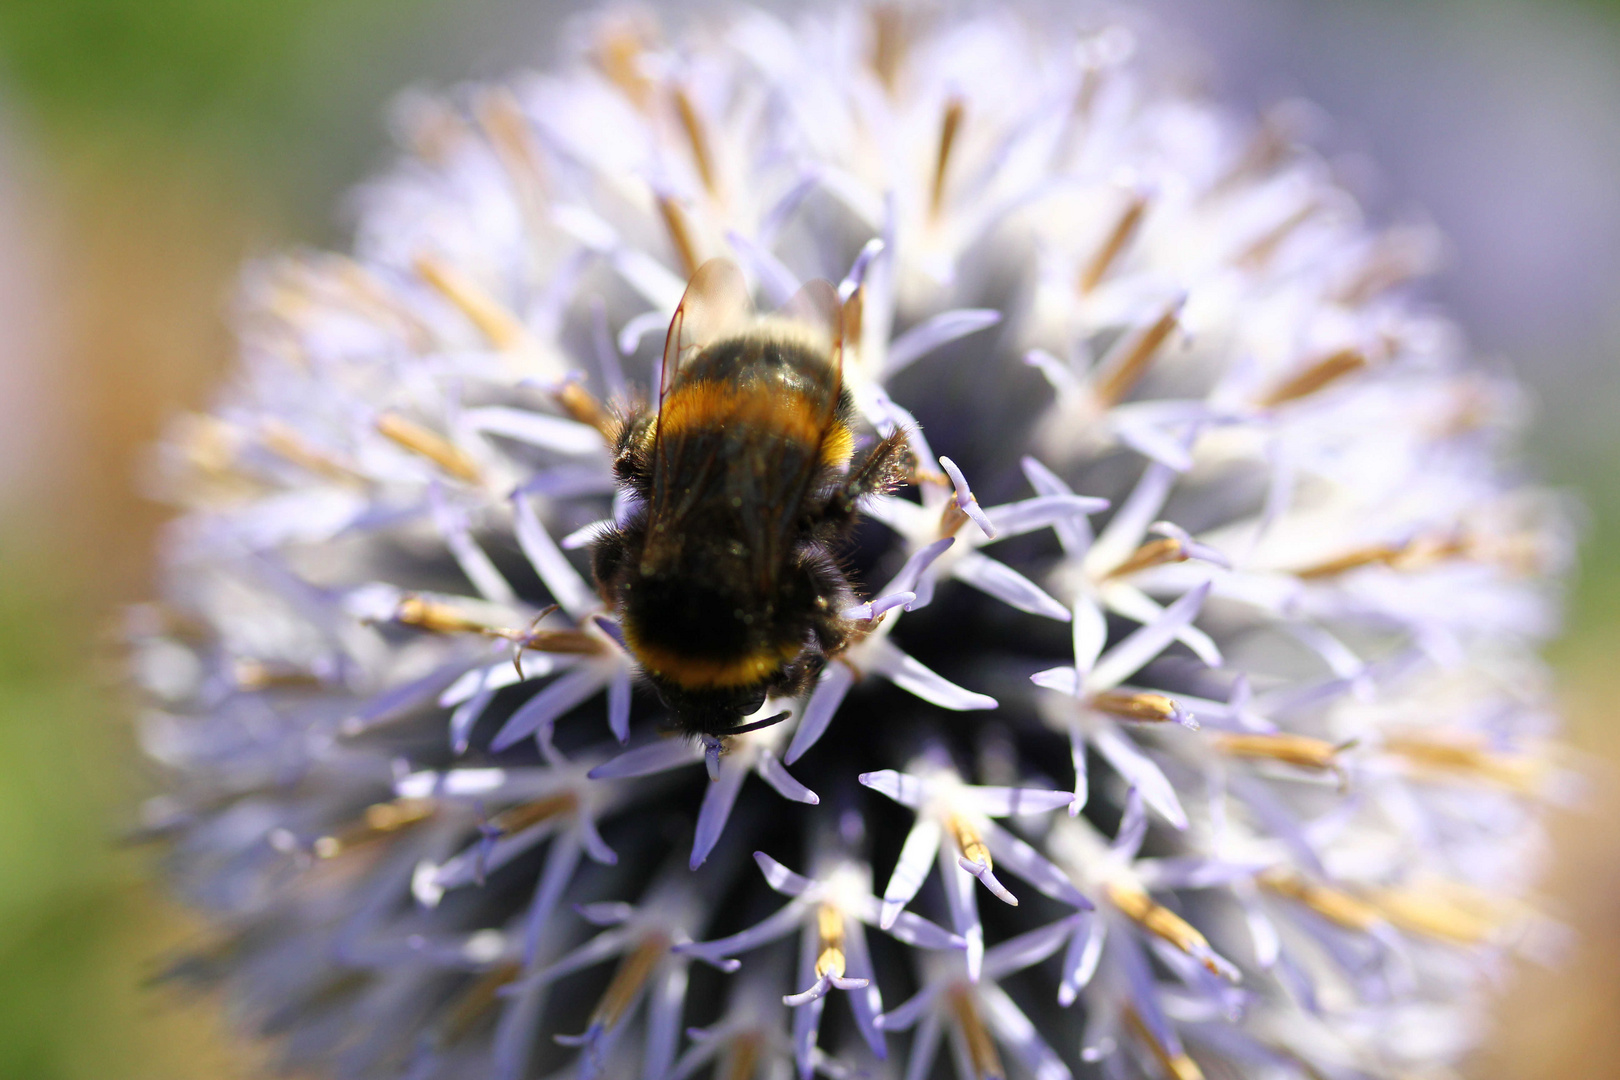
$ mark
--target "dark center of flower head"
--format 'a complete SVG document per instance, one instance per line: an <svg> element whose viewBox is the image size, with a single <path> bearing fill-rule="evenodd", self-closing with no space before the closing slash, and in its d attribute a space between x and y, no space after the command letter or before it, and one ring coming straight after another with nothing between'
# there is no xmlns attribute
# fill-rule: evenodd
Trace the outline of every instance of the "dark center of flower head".
<svg viewBox="0 0 1620 1080"><path fill-rule="evenodd" d="M294 1065L348 1077L751 1076L789 1063L799 1076L894 1072L988 1076L1405 1076L1461 1054L1476 972L1529 916L1500 889L1533 800L1550 784L1532 678L1558 519L1501 469L1508 388L1467 370L1450 335L1404 300L1393 241L1367 233L1306 151L1167 89L1126 27L1039 26L990 11L934 21L884 4L786 22L752 11L682 45L630 15L591 23L586 50L563 75L406 110L412 165L369 190L355 255L273 264L250 279L242 375L213 417L195 420L164 446L183 516L170 547L167 598L135 616L136 666L153 700L144 742L175 779L151 810L184 891L221 916L221 943L181 968L226 979ZM800 425L770 445L839 472L891 431L907 434L910 487L862 497L851 541L801 540L840 606L830 650L763 591L731 580L758 553L726 546L779 505L724 505L662 550L705 552L609 579L603 539L646 519L656 428L763 424L766 415ZM694 395L659 420L664 335L688 285L717 256L740 266L742 325L803 333L802 282L822 278L854 440L826 448L809 364L790 410L754 392ZM672 738L670 710L699 720Z"/></svg>

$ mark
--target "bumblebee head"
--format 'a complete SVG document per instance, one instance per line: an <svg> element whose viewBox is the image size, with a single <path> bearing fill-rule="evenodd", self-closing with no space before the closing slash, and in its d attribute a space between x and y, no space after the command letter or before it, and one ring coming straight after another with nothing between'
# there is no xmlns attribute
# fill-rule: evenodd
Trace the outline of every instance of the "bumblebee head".
<svg viewBox="0 0 1620 1080"><path fill-rule="evenodd" d="M764 703L769 687L763 682L747 685L720 687L688 688L671 679L649 674L650 681L671 710L671 726L683 733L695 736L723 736L735 733L744 726L744 719L759 710Z"/></svg>

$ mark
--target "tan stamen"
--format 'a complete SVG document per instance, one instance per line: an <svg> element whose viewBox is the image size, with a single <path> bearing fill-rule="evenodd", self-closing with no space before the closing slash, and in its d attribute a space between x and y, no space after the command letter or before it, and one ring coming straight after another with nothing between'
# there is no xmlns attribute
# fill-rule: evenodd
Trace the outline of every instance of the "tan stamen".
<svg viewBox="0 0 1620 1080"><path fill-rule="evenodd" d="M975 825L961 814L952 813L947 820L947 827L954 839L962 856L971 862L979 863L988 869L993 869L991 854Z"/></svg>
<svg viewBox="0 0 1620 1080"><path fill-rule="evenodd" d="M476 104L477 117L501 163L525 202L532 204L538 201L545 189L545 173L544 166L529 123L515 95L507 89L486 91ZM536 207L529 205L524 208L531 211Z"/></svg>
<svg viewBox="0 0 1620 1080"><path fill-rule="evenodd" d="M892 94L896 86L899 70L905 54L906 39L905 16L899 3L876 3L870 8L872 45L869 61L873 70L886 90Z"/></svg>
<svg viewBox="0 0 1620 1080"><path fill-rule="evenodd" d="M374 804L366 809L359 820L315 840L311 850L318 859L330 859L361 845L427 820L437 812L437 804L433 800L417 798L401 798L389 802Z"/></svg>
<svg viewBox="0 0 1620 1080"><path fill-rule="evenodd" d="M823 904L818 908L817 919L820 948L815 970L818 978L826 976L841 978L845 972L846 958L844 950L844 916L838 908L830 904Z"/></svg>
<svg viewBox="0 0 1620 1080"><path fill-rule="evenodd" d="M1461 945L1476 945L1488 939L1504 922L1504 913L1499 905L1478 894L1454 884L1438 885L1429 888L1380 891L1370 896L1369 900L1391 922L1409 931Z"/></svg>
<svg viewBox="0 0 1620 1080"><path fill-rule="evenodd" d="M1145 373L1158 352L1178 326L1179 305L1172 305L1154 322L1141 331L1127 335L1100 364L1092 385L1092 395L1100 406L1107 408L1118 404L1131 390Z"/></svg>
<svg viewBox="0 0 1620 1080"><path fill-rule="evenodd" d="M1348 307L1358 307L1382 293L1428 271L1433 261L1432 243L1425 234L1412 230L1395 229L1386 233L1375 241L1363 262L1335 293L1332 299Z"/></svg>
<svg viewBox="0 0 1620 1080"><path fill-rule="evenodd" d="M394 614L394 620L402 624L437 633L470 633L490 634L496 631L491 626L459 611L449 605L414 595L408 595L399 601Z"/></svg>
<svg viewBox="0 0 1620 1080"><path fill-rule="evenodd" d="M1384 749L1403 758L1420 771L1483 779L1522 793L1533 793L1539 789L1547 774L1548 766L1545 761L1526 755L1512 755L1492 752L1476 742L1464 741L1458 736L1440 737L1430 735L1405 734L1386 737L1383 744Z"/></svg>
<svg viewBox="0 0 1620 1080"><path fill-rule="evenodd" d="M454 152L471 134L469 127L461 115L454 109L440 100L429 98L413 103L404 137L416 155L431 164L442 164L448 161Z"/></svg>
<svg viewBox="0 0 1620 1080"><path fill-rule="evenodd" d="M948 991L948 1000L955 1019L956 1030L962 1035L975 1076L979 1080L1002 1080L1006 1073L991 1035L979 1012L970 987L959 983Z"/></svg>
<svg viewBox="0 0 1620 1080"><path fill-rule="evenodd" d="M1364 566L1379 564L1399 570L1414 570L1426 568L1447 559L1467 555L1472 547L1466 538L1455 535L1418 537L1403 544L1375 544L1351 551L1327 561L1294 571L1297 577L1308 580L1333 577Z"/></svg>
<svg viewBox="0 0 1620 1080"><path fill-rule="evenodd" d="M947 102L943 116L930 201L931 216L937 217L942 209L950 160L965 113L965 103L958 97L953 97Z"/></svg>
<svg viewBox="0 0 1620 1080"><path fill-rule="evenodd" d="M422 253L413 260L414 269L422 279L465 315L484 335L496 349L504 351L519 347L528 341L528 332L516 316L469 277L437 257Z"/></svg>
<svg viewBox="0 0 1620 1080"><path fill-rule="evenodd" d="M1235 257L1233 261L1236 265L1251 270L1261 269L1268 263L1290 235L1317 213L1321 207L1314 201L1308 201L1263 234Z"/></svg>
<svg viewBox="0 0 1620 1080"><path fill-rule="evenodd" d="M1149 692L1109 691L1093 695L1090 699L1091 706L1099 711L1124 719L1148 723L1160 723L1175 720L1179 711L1174 701L1165 695Z"/></svg>
<svg viewBox="0 0 1620 1080"><path fill-rule="evenodd" d="M683 87L675 87L672 93L673 103L680 123L687 140L693 161L705 190L712 195L716 193L716 172L705 126L692 101Z"/></svg>
<svg viewBox="0 0 1620 1080"><path fill-rule="evenodd" d="M664 934L654 932L647 935L634 950L622 959L608 987L592 1014L591 1021L593 1026L599 1024L605 1029L613 1029L630 1008L653 971L669 950L671 942Z"/></svg>
<svg viewBox="0 0 1620 1080"><path fill-rule="evenodd" d="M260 424L260 437L265 448L293 464L334 481L352 484L364 480L358 474L311 445L290 426L279 420L271 418Z"/></svg>
<svg viewBox="0 0 1620 1080"><path fill-rule="evenodd" d="M479 1019L488 1013L498 1001L501 988L513 982L521 972L521 965L515 960L501 961L483 973L466 988L448 1011L444 1024L442 1038L445 1044L456 1043L469 1034Z"/></svg>
<svg viewBox="0 0 1620 1080"><path fill-rule="evenodd" d="M675 252L688 278L694 275L700 263L696 245L684 212L674 198L660 194L656 199L658 209Z"/></svg>
<svg viewBox="0 0 1620 1080"><path fill-rule="evenodd" d="M1330 921L1344 928L1364 932L1381 922L1377 909L1344 891L1317 883L1285 869L1273 869L1260 874L1257 880L1261 886L1279 895L1303 904Z"/></svg>
<svg viewBox="0 0 1620 1080"><path fill-rule="evenodd" d="M322 685L320 679L310 671L289 664L277 664L246 658L236 660L232 666L232 677L237 688L244 691L255 692L269 689L292 688L313 688Z"/></svg>
<svg viewBox="0 0 1620 1080"><path fill-rule="evenodd" d="M1120 217L1089 264L1084 269L1079 277L1078 286L1082 296L1094 290L1134 237L1144 217L1148 204L1147 197L1139 193L1132 195Z"/></svg>
<svg viewBox="0 0 1620 1080"><path fill-rule="evenodd" d="M1279 383L1261 397L1258 403L1262 408L1273 408L1314 394L1349 375L1366 368L1369 360L1359 349L1347 348L1332 353Z"/></svg>
<svg viewBox="0 0 1620 1080"><path fill-rule="evenodd" d="M536 800L510 808L498 814L489 821L489 827L500 835L510 835L520 832L542 822L561 815L573 813L579 806L578 796L571 791Z"/></svg>
<svg viewBox="0 0 1620 1080"><path fill-rule="evenodd" d="M1152 567L1169 563L1186 561L1189 557L1179 540L1167 537L1153 540L1142 545L1129 557L1108 573L1108 577L1123 577Z"/></svg>
<svg viewBox="0 0 1620 1080"><path fill-rule="evenodd" d="M536 631L499 631L497 636L506 637L525 650L551 653L577 655L600 655L606 652L608 647L602 639L587 632L575 630L540 630Z"/></svg>
<svg viewBox="0 0 1620 1080"><path fill-rule="evenodd" d="M1153 1034L1133 1006L1125 1005L1122 1014L1130 1031L1149 1052L1171 1080L1204 1080L1204 1075L1194 1060L1184 1052L1173 1055Z"/></svg>
<svg viewBox="0 0 1620 1080"><path fill-rule="evenodd" d="M1174 912L1152 900L1146 891L1135 885L1115 881L1107 883L1105 887L1109 898L1116 908L1151 933L1198 960L1212 973L1223 977L1227 974L1212 958L1212 951L1205 936Z"/></svg>
<svg viewBox="0 0 1620 1080"><path fill-rule="evenodd" d="M617 424L599 399L576 381L570 380L565 382L554 393L554 398L571 419L594 428L611 441L617 429Z"/></svg>
<svg viewBox="0 0 1620 1080"><path fill-rule="evenodd" d="M744 1032L732 1040L725 1066L720 1075L722 1080L749 1080L756 1074L764 1043L762 1038L757 1032Z"/></svg>
<svg viewBox="0 0 1620 1080"><path fill-rule="evenodd" d="M604 27L591 54L591 58L599 70L639 108L645 110L650 100L654 84L645 75L641 62L650 44L647 28L631 18L623 17L609 21Z"/></svg>
<svg viewBox="0 0 1620 1080"><path fill-rule="evenodd" d="M1227 193L1247 180L1270 173L1285 159L1295 138L1294 125L1282 112L1274 110L1263 117L1258 130L1232 165L1209 189L1208 196L1213 197Z"/></svg>
<svg viewBox="0 0 1620 1080"><path fill-rule="evenodd" d="M478 483L480 476L477 466L467 454L441 435L396 413L384 413L375 420L375 428L379 433L402 447L431 461L447 473L470 484Z"/></svg>
<svg viewBox="0 0 1620 1080"><path fill-rule="evenodd" d="M1338 771L1337 755L1346 747L1313 737L1289 733L1245 733L1223 732L1215 735L1213 742L1219 750L1236 757L1261 760L1274 760L1305 769L1320 771Z"/></svg>

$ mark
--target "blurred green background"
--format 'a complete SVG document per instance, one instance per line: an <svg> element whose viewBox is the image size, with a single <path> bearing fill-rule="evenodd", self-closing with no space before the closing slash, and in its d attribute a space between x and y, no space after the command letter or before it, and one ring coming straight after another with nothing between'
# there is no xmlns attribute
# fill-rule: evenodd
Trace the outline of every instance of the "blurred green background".
<svg viewBox="0 0 1620 1080"><path fill-rule="evenodd" d="M120 605L150 592L149 553L162 513L135 493L140 453L174 409L199 406L232 354L226 319L234 278L244 258L290 246L345 243L344 191L387 162L386 102L407 84L444 85L550 57L561 15L578 4L493 0L0 0L0 359L0 1079L189 1078L261 1075L263 1056L233 1039L217 1003L143 985L165 956L198 932L149 882L153 852L119 847L142 783L111 643ZM1482 1077L1614 1076L1620 1055L1620 855L1609 766L1620 746L1607 704L1620 689L1620 547L1620 375L1620 3L1583 0L1484 3L1351 0L1215 0L1180 5L1195 36L1234 71L1275 71L1276 78L1212 80L1251 106L1300 92L1345 121L1343 145L1377 160L1384 179L1369 201L1398 215L1418 201L1452 237L1454 258L1435 286L1488 354L1504 353L1538 398L1530 467L1583 500L1588 516L1583 566L1570 594L1571 631L1553 650L1574 742L1594 755L1593 806L1560 819L1550 905L1585 933L1587 945L1559 972L1531 971L1507 993L1497 1034L1472 1071Z"/></svg>

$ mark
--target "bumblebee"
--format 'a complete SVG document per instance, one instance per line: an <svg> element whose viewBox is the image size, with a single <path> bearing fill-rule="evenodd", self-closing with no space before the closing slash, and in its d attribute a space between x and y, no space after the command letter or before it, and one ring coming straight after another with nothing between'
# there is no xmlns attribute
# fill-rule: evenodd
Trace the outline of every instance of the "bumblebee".
<svg viewBox="0 0 1620 1080"><path fill-rule="evenodd" d="M854 461L853 402L841 379L844 307L828 282L812 282L774 316L756 317L740 271L727 260L711 260L694 273L670 324L660 369L656 413L631 405L613 437L615 475L633 507L623 524L599 536L591 556L598 590L618 614L626 643L670 711L675 729L710 741L779 722L789 713L745 724L770 695L795 695L808 687L826 659L844 649L862 628L843 614L858 600L835 554L855 530L861 497L891 490L901 482L909 456L904 433L896 430Z"/></svg>

